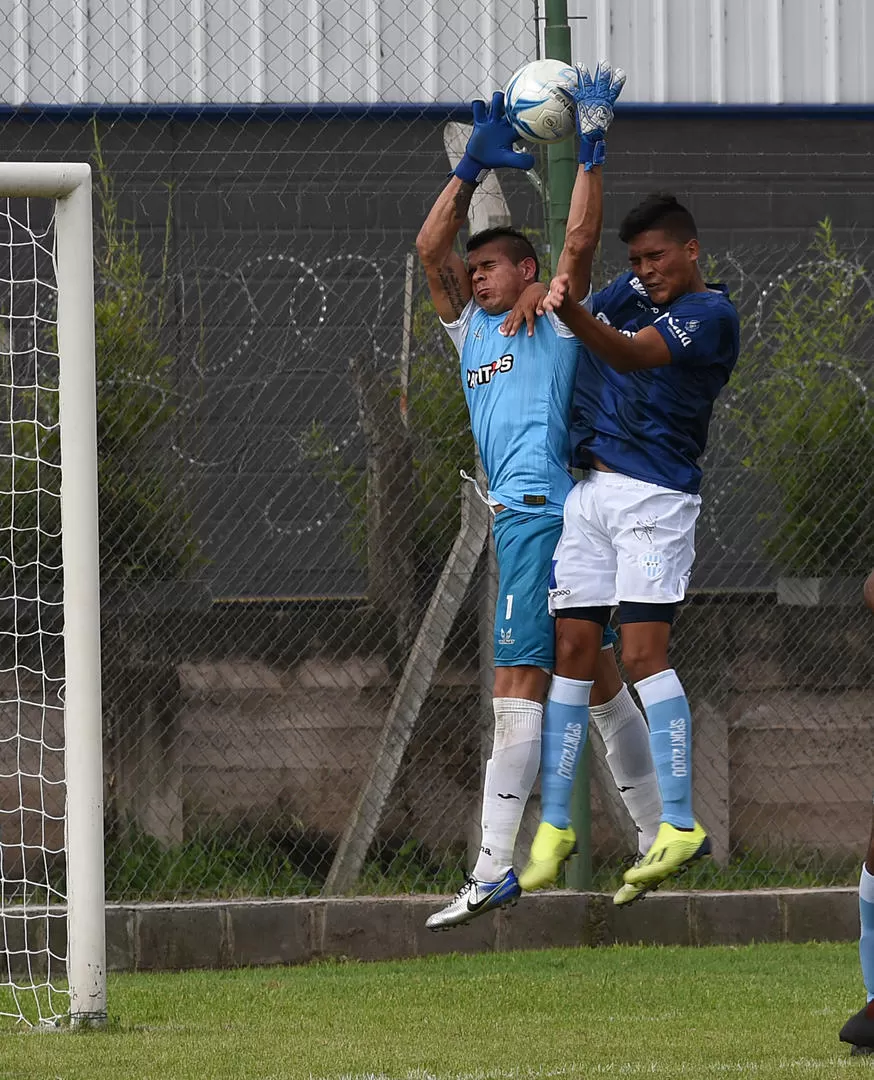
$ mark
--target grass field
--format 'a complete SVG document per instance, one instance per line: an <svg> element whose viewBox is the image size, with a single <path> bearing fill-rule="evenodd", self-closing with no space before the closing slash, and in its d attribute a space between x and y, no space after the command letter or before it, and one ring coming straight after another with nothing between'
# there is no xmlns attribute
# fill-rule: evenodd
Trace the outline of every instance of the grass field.
<svg viewBox="0 0 874 1080"><path fill-rule="evenodd" d="M765 945L736 948L670 948L626 947L443 957L380 964L326 963L296 968L111 976L109 983L111 1022L107 1031L75 1034L3 1033L0 1037L0 1078L13 1080L308 1080L370 1077L403 1080L517 1080L582 1077L789 1078L874 1077L873 1059L851 1059L835 1033L863 1000L856 949L850 945Z"/></svg>

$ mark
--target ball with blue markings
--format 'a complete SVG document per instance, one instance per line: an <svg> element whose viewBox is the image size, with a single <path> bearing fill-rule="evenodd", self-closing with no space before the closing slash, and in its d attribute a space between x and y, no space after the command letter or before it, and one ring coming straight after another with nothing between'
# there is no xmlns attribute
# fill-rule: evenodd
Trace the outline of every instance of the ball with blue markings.
<svg viewBox="0 0 874 1080"><path fill-rule="evenodd" d="M571 136L575 129L573 93L577 86L577 74L575 68L559 60L543 59L527 63L512 75L505 92L505 106L507 118L521 137L527 141L546 144L559 142Z"/></svg>

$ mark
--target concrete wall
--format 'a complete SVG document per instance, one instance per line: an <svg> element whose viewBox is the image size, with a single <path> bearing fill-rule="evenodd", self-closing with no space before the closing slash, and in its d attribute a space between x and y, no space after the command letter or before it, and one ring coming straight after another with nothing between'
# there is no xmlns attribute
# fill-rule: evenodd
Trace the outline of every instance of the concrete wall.
<svg viewBox="0 0 874 1080"><path fill-rule="evenodd" d="M210 830L298 835L313 874L323 873L369 768L394 685L378 651L356 652L347 641L368 641L366 609L334 617L334 638L304 615L263 612L260 636L252 613L249 653L214 627L203 639L200 655L183 656L187 625L166 620L166 646L177 658L143 670L130 666L126 707L107 710L106 773L109 816L125 815L167 844L182 842L204 826ZM719 856L748 850L765 858L847 858L864 852L868 834L874 758L874 657L871 616L862 609L788 609L769 597L735 599L699 597L688 604L677 620L673 660L689 692L694 715L697 812L717 840ZM395 848L415 839L438 861L463 854L476 819L480 781L479 691L475 662L475 646L461 634L453 643L412 738L378 835ZM20 678L1 685L0 796L2 854L7 878L20 874L25 843L39 863L39 845L63 852L62 712L41 707L43 688L37 680ZM596 784L594 791L593 836L595 858L613 861L627 853L624 838L615 831Z"/></svg>
<svg viewBox="0 0 874 1080"><path fill-rule="evenodd" d="M691 698L696 725L696 798L701 819L735 851L752 850L771 857L816 852L836 858L864 851L869 828L874 751L870 736L874 719L874 626L864 609L789 609L769 597L734 599L700 597L687 605L677 621L673 659ZM181 699L179 751L188 829L202 819L297 824L330 846L341 831L370 764L377 733L392 689L379 655L332 656L323 650L294 665L265 658L201 659L180 665ZM417 838L434 850L463 849L476 808L480 780L478 756L478 689L474 667L447 663L422 715L381 830L383 839ZM596 857L613 858L623 850L595 788L594 839Z"/></svg>
<svg viewBox="0 0 874 1080"><path fill-rule="evenodd" d="M303 899L172 904L106 905L106 965L109 972L232 968L243 966L292 965L328 958L364 961L560 947L600 947L615 944L643 944L699 946L736 945L766 942L850 941L858 937L858 896L856 888L741 892L659 892L626 909L616 909L609 895L563 891L529 894L513 907L488 914L450 932L438 933L425 929L424 920L442 904L438 897L421 895L391 898ZM66 955L66 921L62 907L30 919L8 908L3 912L2 926L9 972L31 978L46 971L48 959Z"/></svg>

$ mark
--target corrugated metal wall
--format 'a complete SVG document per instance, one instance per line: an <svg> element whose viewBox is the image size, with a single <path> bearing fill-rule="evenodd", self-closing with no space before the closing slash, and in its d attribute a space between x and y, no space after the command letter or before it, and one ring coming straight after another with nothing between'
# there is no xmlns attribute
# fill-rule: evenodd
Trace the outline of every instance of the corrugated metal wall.
<svg viewBox="0 0 874 1080"><path fill-rule="evenodd" d="M232 0L6 0L0 7L0 101L7 103L285 103L460 102L493 90L523 61L535 57L535 0ZM625 101L725 103L868 103L873 101L874 12L870 0L570 0L575 56L593 59L605 54L631 72Z"/></svg>

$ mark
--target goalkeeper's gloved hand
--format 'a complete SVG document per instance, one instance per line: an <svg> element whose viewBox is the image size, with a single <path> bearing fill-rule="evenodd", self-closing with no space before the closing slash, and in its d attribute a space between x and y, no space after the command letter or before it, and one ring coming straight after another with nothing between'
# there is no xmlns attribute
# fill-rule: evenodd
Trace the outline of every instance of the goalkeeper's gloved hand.
<svg viewBox="0 0 874 1080"><path fill-rule="evenodd" d="M513 143L519 136L506 117L503 92L495 92L489 107L481 99L472 102L473 122L473 131L468 141L464 155L454 171L454 175L469 183L479 183L490 169L501 167L518 168L526 170L533 168L535 160L531 154L518 152L513 149Z"/></svg>
<svg viewBox="0 0 874 1080"><path fill-rule="evenodd" d="M600 60L592 76L584 64L577 67L578 86L573 96L576 108L576 123L579 136L579 163L585 166L587 171L595 165L602 165L606 157L605 135L614 118L613 107L626 81L626 73L620 68L613 68L606 60Z"/></svg>

